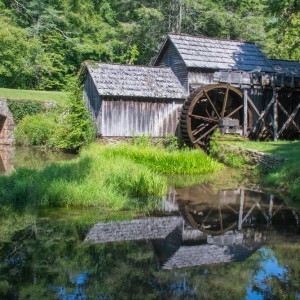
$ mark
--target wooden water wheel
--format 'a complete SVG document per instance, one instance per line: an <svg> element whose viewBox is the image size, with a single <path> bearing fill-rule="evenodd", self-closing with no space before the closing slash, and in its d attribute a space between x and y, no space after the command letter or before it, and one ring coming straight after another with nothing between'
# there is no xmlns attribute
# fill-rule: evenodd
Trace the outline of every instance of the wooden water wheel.
<svg viewBox="0 0 300 300"><path fill-rule="evenodd" d="M208 142L212 133L224 123L225 119L230 120L238 120L238 124L242 125L244 120L243 101L243 95L240 90L228 84L222 84L208 85L196 89L183 104L180 120L180 128L183 140L185 141L187 145L199 148L199 147L206 148ZM251 117L251 112L248 108L247 112L248 114L247 121L247 127L250 127Z"/></svg>

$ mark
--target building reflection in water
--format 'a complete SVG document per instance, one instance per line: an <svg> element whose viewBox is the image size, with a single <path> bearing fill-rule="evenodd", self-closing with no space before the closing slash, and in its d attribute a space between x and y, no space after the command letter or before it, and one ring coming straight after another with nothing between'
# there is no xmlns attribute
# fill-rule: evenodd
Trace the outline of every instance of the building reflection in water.
<svg viewBox="0 0 300 300"><path fill-rule="evenodd" d="M289 207L281 200L273 195L255 191L242 189L214 191L205 185L175 189L171 188L163 203L164 217L149 218L139 219L127 222L107 223L97 223L86 237L86 241L100 243L135 240L151 240L154 250L163 269L168 269L215 264L239 260L243 260L260 247L265 244L300 241L299 218L299 213Z"/></svg>

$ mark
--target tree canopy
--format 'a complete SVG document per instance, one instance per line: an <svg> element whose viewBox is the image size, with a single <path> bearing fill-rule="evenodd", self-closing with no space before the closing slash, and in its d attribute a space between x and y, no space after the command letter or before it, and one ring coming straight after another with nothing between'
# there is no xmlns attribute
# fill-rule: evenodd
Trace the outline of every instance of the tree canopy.
<svg viewBox="0 0 300 300"><path fill-rule="evenodd" d="M300 5L298 0L173 0L167 1L159 0L0 0L0 87L56 90L63 89L70 78L78 71L83 60L91 60L120 63L137 64L149 63L155 54L163 38L168 32L181 33L250 41L255 42L264 50L267 55L273 58L300 60Z"/></svg>

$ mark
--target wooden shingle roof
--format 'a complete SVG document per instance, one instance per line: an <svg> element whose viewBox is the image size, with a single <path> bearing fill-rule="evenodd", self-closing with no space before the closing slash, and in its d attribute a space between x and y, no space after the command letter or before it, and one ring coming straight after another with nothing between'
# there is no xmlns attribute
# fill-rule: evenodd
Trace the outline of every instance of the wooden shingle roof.
<svg viewBox="0 0 300 300"><path fill-rule="evenodd" d="M211 38L194 36L169 34L164 44L161 49L160 53L164 52L164 48L167 44L169 42L173 44L182 58L188 68L199 68L225 70L234 70L249 71L258 70L266 72L273 72L272 66L268 60L258 47L253 43L228 40L223 40Z"/></svg>
<svg viewBox="0 0 300 300"><path fill-rule="evenodd" d="M99 63L87 63L87 68L93 80L99 94L105 96L143 97L152 98L162 98L183 99L188 94L170 68L162 68L142 66L123 65Z"/></svg>
<svg viewBox="0 0 300 300"><path fill-rule="evenodd" d="M300 75L300 63L295 61L279 60L275 59L269 61L272 63L274 70L278 73L282 73L290 75Z"/></svg>

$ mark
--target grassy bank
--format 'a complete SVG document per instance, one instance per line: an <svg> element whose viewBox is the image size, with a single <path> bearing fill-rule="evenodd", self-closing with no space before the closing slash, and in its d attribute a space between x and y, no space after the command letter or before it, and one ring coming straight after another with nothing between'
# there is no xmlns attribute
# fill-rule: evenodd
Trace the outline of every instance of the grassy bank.
<svg viewBox="0 0 300 300"><path fill-rule="evenodd" d="M278 187L287 191L290 196L295 200L300 201L300 141L289 141L267 142L260 142L248 141L246 142L230 142L233 144L239 146L257 150L266 153L273 155L278 155L282 157L286 160L282 165L272 171L271 171L263 176L263 183L272 186Z"/></svg>
<svg viewBox="0 0 300 300"><path fill-rule="evenodd" d="M53 206L57 207L76 206L96 206L105 209L120 210L149 211L156 205L157 197L164 195L167 190L167 174L205 174L222 169L221 165L198 150L177 150L170 153L163 149L157 147L149 146L142 148L133 145L123 144L116 146L109 146L93 144L82 151L80 157L75 160L52 165L41 170L19 169L9 176L0 178L0 197L2 204L12 204L18 207L46 207Z"/></svg>
<svg viewBox="0 0 300 300"><path fill-rule="evenodd" d="M276 168L266 173L264 170L258 170L261 175L261 180L263 184L277 188L286 192L293 200L300 201L300 141L280 141L276 142L248 141L249 140L241 141L228 140L224 141L225 140L219 142L249 149L253 149L259 151L272 155L278 155L284 158L286 161ZM228 162L232 162L231 166L240 167L247 167L247 157L237 157L234 153L230 153L231 156Z"/></svg>
<svg viewBox="0 0 300 300"><path fill-rule="evenodd" d="M54 101L64 106L67 103L68 99L67 93L64 92L48 91L26 90L14 89L0 88L0 98L6 98L8 99L23 100L46 101Z"/></svg>

